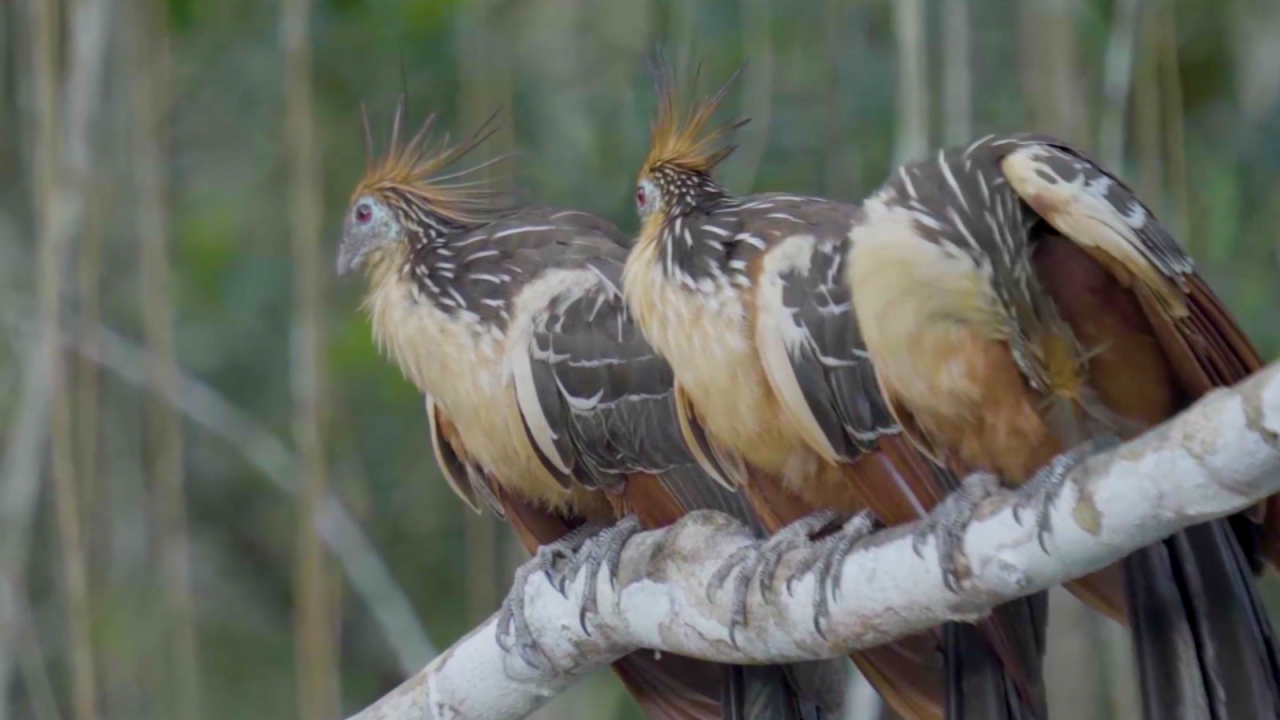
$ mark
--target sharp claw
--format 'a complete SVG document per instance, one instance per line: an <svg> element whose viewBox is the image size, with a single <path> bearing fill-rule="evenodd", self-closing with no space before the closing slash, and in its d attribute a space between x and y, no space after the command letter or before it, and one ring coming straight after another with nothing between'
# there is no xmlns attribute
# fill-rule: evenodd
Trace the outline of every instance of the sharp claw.
<svg viewBox="0 0 1280 720"><path fill-rule="evenodd" d="M789 591L798 579L811 573L815 575L814 629L821 637L827 638L822 626L823 621L829 618L830 610L829 598L837 597L839 580L845 559L853 550L859 541L868 536L875 528L875 518L867 511L849 518L838 531L816 542L796 566L786 583Z"/></svg>
<svg viewBox="0 0 1280 720"><path fill-rule="evenodd" d="M833 511L823 510L804 517L785 527L767 540L753 543L734 552L713 575L706 590L706 596L710 602L715 592L724 586L730 576L734 576L733 598L731 604L730 629L730 640L736 647L736 629L748 623L748 603L752 581L759 578L762 598L765 602L770 602L771 594L775 586L776 572L783 556L789 552L812 542L810 536L826 527L839 515ZM786 587L790 592L791 584L789 579Z"/></svg>
<svg viewBox="0 0 1280 720"><path fill-rule="evenodd" d="M577 528L556 542L540 547L531 559L516 571L512 591L504 602L500 613L497 640L499 646L505 653L515 651L525 663L537 669L551 667L549 658L533 636L525 615L523 590L532 574L540 572L563 597L569 584L584 569L589 571L579 615L579 624L589 636L587 618L598 611L596 580L601 567L608 567L615 587L621 552L627 541L642 529L638 519L629 516L610 528L585 525Z"/></svg>
<svg viewBox="0 0 1280 720"><path fill-rule="evenodd" d="M719 569L714 573L707 586L705 592L708 602L714 602L713 595L717 590L721 589L737 568L745 562L752 553L757 551L759 543L754 543L736 551L728 557Z"/></svg>
<svg viewBox="0 0 1280 720"><path fill-rule="evenodd" d="M590 635L586 621L588 616L598 614L598 582L600 569L608 569L611 586L616 588L616 576L620 563L621 554L627 542L643 529L638 519L633 516L627 516L613 526L606 528L583 545L574 560L575 575L579 568L585 570L585 583L582 604L580 611L580 623L586 633Z"/></svg>
<svg viewBox="0 0 1280 720"><path fill-rule="evenodd" d="M965 477L959 488L947 496L916 529L913 536L913 547L918 557L923 557L923 548L929 537L935 537L940 566L945 587L954 594L959 592L962 578L967 572L967 561L963 549L963 535L977 508L1000 489L998 478L990 473L978 472Z"/></svg>
<svg viewBox="0 0 1280 720"><path fill-rule="evenodd" d="M550 668L550 659L541 650L533 636L524 613L524 597L522 591L531 575L542 570L545 557L536 556L517 571L512 592L503 604L499 619L499 631L496 638L499 647L505 652L514 652L529 666L538 669Z"/></svg>
<svg viewBox="0 0 1280 720"><path fill-rule="evenodd" d="M1020 514L1023 509L1035 508L1038 545L1048 554L1047 539L1052 530L1051 513L1066 484L1067 478L1076 467L1092 456L1121 444L1121 439L1114 435L1100 435L1056 456L1034 474L1030 480L1020 488L1013 509L1015 519L1021 524Z"/></svg>

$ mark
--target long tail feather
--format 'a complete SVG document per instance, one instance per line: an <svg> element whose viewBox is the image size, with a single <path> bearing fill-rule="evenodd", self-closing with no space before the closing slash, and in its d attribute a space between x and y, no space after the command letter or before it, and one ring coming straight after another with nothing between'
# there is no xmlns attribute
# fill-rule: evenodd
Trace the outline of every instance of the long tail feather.
<svg viewBox="0 0 1280 720"><path fill-rule="evenodd" d="M1272 629L1258 599L1247 561L1226 521L1216 521L1186 530L1159 544L1133 554L1126 562L1127 583L1138 666L1142 678L1144 714L1149 718L1210 718L1218 720L1280 717L1280 664Z"/></svg>
<svg viewBox="0 0 1280 720"><path fill-rule="evenodd" d="M961 623L949 623L944 628L943 648L946 665L947 687L945 717L949 720L1031 720L1048 716L1043 697L1043 685L1040 686L1041 697L1036 704L1028 703L1005 672L1002 663L976 626Z"/></svg>

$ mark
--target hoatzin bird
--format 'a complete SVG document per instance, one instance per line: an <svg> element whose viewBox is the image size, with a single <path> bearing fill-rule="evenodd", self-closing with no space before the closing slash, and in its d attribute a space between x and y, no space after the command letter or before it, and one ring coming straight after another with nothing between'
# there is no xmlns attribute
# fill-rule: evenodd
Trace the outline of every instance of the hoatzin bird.
<svg viewBox="0 0 1280 720"><path fill-rule="evenodd" d="M841 529L823 538L803 565L820 570L815 615L820 624L827 611L827 584L837 582L838 552L817 553L825 548L846 552L869 531L868 509L882 522L896 524L922 519L959 483L909 444L879 394L875 373L862 348L843 275L844 251L857 210L856 206L788 194L732 195L712 178L712 170L733 151L724 141L737 123L712 124L726 87L686 111L678 107L671 75L659 71L659 109L635 197L643 225L626 265L624 292L644 335L673 366L682 431L707 471L746 493L774 535L753 559L717 575L723 581L735 570L734 619L745 622L749 585L758 576L763 590L771 587L781 553L802 546L837 517L849 517ZM1046 717L1041 670L1045 605L1043 594L1004 605L977 626L958 624L852 655L854 661L896 712L910 719Z"/></svg>
<svg viewBox="0 0 1280 720"><path fill-rule="evenodd" d="M1258 353L1167 230L1122 182L1077 150L1050 137L994 135L900 168L866 201L854 222L842 275L881 395L908 438L935 460L972 477L933 521L951 549L976 504L997 481L1023 486L1022 501L1036 507L1042 541L1048 512L1071 467L1099 447L1133 435L1166 419L1215 387L1235 383L1262 366ZM1280 668L1273 636L1250 577L1276 536L1274 497L1251 512L1189 529L1126 559L1122 594L1100 585L1076 593L1114 615L1125 615L1134 629L1145 713L1152 718L1280 718ZM962 554L942 553L948 574L963 573ZM829 438L833 427L817 409L810 416ZM827 352L823 339L807 334L820 354ZM806 391L811 409L823 389ZM840 393L839 386L815 382L814 386Z"/></svg>
<svg viewBox="0 0 1280 720"><path fill-rule="evenodd" d="M585 616L594 606L597 571L606 563L613 571L624 541L641 528L665 526L694 509L716 509L752 523L750 507L703 473L682 441L674 412L672 373L633 324L620 289L626 254L625 238L611 224L583 212L539 208L509 209L483 184L459 181L470 171L444 173L491 134L488 125L459 145L430 142L430 119L408 143L399 141L401 112L397 110L389 152L368 167L354 192L346 214L337 265L339 274L363 267L370 283L365 303L377 342L425 396L432 442L441 470L455 492L476 512L484 506L510 521L536 561L523 567L516 588L531 571L552 572L556 560L580 549L591 528L605 527L587 561ZM840 668L827 663L765 668L724 667L680 657L635 653L613 664L616 672L644 709L655 718L822 718L838 710L844 694ZM516 592L503 608L500 639L536 666L541 658L524 621L521 593Z"/></svg>

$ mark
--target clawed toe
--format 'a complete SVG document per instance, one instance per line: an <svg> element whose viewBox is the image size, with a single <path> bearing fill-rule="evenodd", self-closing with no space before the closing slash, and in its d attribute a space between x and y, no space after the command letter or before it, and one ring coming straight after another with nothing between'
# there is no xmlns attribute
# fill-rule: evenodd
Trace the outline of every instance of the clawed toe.
<svg viewBox="0 0 1280 720"><path fill-rule="evenodd" d="M590 635L587 623L587 618L598 613L598 574L602 568L607 570L611 586L616 588L617 578L622 552L627 542L644 529L636 516L629 515L613 526L607 528L586 542L576 557L586 557L581 563L575 558L575 575L578 568L584 568L586 572L586 581L579 616L579 621L583 631Z"/></svg>
<svg viewBox="0 0 1280 720"><path fill-rule="evenodd" d="M512 588L501 606L496 636L497 643L504 652L514 652L529 666L541 670L550 666L550 659L534 638L526 616L524 598L527 582L532 575L539 572L547 573L552 569L554 561L552 557L555 551L544 546L527 562L516 571ZM548 578L555 587L555 579L548 573Z"/></svg>
<svg viewBox="0 0 1280 720"><path fill-rule="evenodd" d="M1119 437L1112 435L1101 435L1054 457L1034 474L1031 479L1019 489L1013 508L1014 518L1021 524L1021 511L1035 508L1037 539L1043 551L1047 552L1047 537L1052 529L1051 512L1066 484L1067 478L1074 469L1090 457L1119 445L1121 441Z"/></svg>
<svg viewBox="0 0 1280 720"><path fill-rule="evenodd" d="M770 538L750 545L735 551L715 573L708 584L707 595L709 600L713 598L715 592L725 585L730 576L734 576L734 582L729 631L731 641L736 647L736 629L747 623L747 608L752 580L759 578L762 596L767 601L774 584L776 572L781 559L789 552L809 544L812 536L830 525L839 515L833 511L824 510L811 514L783 528Z"/></svg>
<svg viewBox="0 0 1280 720"><path fill-rule="evenodd" d="M923 549L930 536L936 539L939 562L945 586L958 594L961 581L970 571L969 564L963 550L964 534L978 507L1000 490L1000 484L997 476L984 472L977 472L966 477L959 488L942 501L927 518L920 523L913 535L913 547L918 556L923 557Z"/></svg>
<svg viewBox="0 0 1280 720"><path fill-rule="evenodd" d="M497 642L505 652L515 651L526 664L538 669L550 667L550 659L534 638L527 619L524 601L524 590L530 577L540 571L557 591L564 595L568 585L585 569L587 576L579 617L583 630L587 633L587 618L598 611L597 583L598 573L602 567L609 569L611 582L615 584L622 551L629 539L643 530L635 516L628 516L615 525L603 528L592 525L581 526L557 541L538 548L533 557L516 571L511 592L504 601L498 617Z"/></svg>
<svg viewBox="0 0 1280 720"><path fill-rule="evenodd" d="M829 619L830 611L829 599L837 598L845 560L859 542L872 533L876 526L875 518L870 512L864 511L848 519L838 531L816 542L811 549L801 560L788 579L786 585L789 594L798 579L811 573L815 574L814 629L820 636L826 638L822 623Z"/></svg>

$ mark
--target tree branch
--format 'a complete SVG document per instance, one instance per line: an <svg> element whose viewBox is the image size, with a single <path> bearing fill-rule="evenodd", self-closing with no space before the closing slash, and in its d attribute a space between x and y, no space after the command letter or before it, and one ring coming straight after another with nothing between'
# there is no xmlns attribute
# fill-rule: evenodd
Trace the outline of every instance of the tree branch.
<svg viewBox="0 0 1280 720"><path fill-rule="evenodd" d="M789 662L834 657L914 633L947 621L973 621L999 604L1092 572L1186 527L1236 512L1280 490L1280 366L1278 362L1236 387L1213 392L1177 418L1112 451L1097 456L1076 467L1051 512L1051 528L1042 550L1033 524L1024 527L1015 518L1009 496L992 500L966 532L964 547L973 572L956 595L944 587L933 543L916 556L908 526L880 532L847 558L824 637L814 630L812 576L798 581L790 595L781 581L767 601L753 591L748 627L736 629L737 645L729 642L728 603L720 596L706 597L708 579L734 551L753 542L748 532L723 515L695 512L673 527L636 536L624 550L615 590L606 578L598 578L600 611L585 633L577 624L583 579L570 582L563 597L538 573L522 588L529 621L550 666L535 669L497 647L495 618L470 633L415 676L352 720L417 720L452 717L493 720L523 717L584 674L634 649L646 647L719 661L738 663ZM794 552L783 561L778 577L786 577L799 558Z"/></svg>

